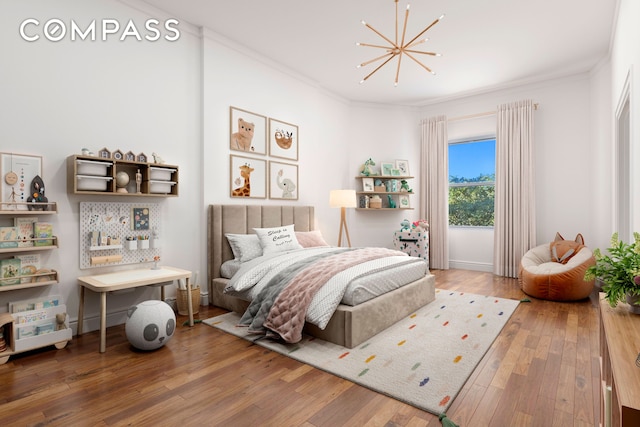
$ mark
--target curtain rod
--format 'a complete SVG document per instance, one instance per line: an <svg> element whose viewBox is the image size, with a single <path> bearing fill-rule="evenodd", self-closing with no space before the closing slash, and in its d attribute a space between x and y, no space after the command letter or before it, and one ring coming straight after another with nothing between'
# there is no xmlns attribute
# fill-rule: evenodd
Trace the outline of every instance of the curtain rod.
<svg viewBox="0 0 640 427"><path fill-rule="evenodd" d="M478 113L462 116L456 117L448 119L446 120L449 122L462 120L466 120L476 118L487 116L495 115L497 111L489 111L487 112ZM533 106L534 106L534 110L537 110L539 105L538 103L534 103Z"/></svg>

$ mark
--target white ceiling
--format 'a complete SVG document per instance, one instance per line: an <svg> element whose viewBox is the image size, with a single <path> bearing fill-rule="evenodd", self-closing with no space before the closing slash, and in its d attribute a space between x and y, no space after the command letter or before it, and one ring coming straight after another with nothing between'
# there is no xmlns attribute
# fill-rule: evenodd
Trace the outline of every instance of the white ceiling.
<svg viewBox="0 0 640 427"><path fill-rule="evenodd" d="M363 19L391 40L395 38L395 0L213 0L142 0L183 21L207 28L315 82L319 87L352 101L404 105L423 105L464 95L588 71L608 54L617 0L416 0L411 3L406 35L411 39L442 14L446 17L424 35L431 39L419 48L442 53L442 57L422 56L423 62L438 74L432 75L405 56L402 61L398 87L393 84L397 63L395 59L386 65L364 83L358 84L377 64L357 69L355 65L382 55L379 49L355 46L356 42L386 44L383 40L360 23ZM399 0L399 23L401 32L407 0Z"/></svg>

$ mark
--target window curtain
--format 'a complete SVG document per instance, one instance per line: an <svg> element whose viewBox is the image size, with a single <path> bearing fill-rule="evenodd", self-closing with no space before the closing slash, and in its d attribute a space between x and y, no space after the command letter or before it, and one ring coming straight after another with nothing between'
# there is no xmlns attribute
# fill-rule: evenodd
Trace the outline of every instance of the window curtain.
<svg viewBox="0 0 640 427"><path fill-rule="evenodd" d="M448 137L446 116L439 116L423 120L421 125L422 129L421 136L421 168L420 187L421 191L420 204L420 211L421 217L427 220L430 226L429 236L430 240L429 254L430 268L439 269L449 269L448 216Z"/></svg>
<svg viewBox="0 0 640 427"><path fill-rule="evenodd" d="M494 274L509 277L517 277L520 260L527 250L535 246L535 199L533 155L534 135L534 105L531 99L498 106L497 115L496 154L494 250Z"/></svg>

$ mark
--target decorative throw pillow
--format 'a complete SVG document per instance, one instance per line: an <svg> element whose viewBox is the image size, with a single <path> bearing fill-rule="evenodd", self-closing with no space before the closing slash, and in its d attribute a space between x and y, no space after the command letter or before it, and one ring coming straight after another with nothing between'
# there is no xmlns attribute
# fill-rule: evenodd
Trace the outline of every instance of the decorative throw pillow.
<svg viewBox="0 0 640 427"><path fill-rule="evenodd" d="M324 239L319 229L307 232L302 232L296 231L295 234L297 238L298 242L303 248L313 247L330 246Z"/></svg>
<svg viewBox="0 0 640 427"><path fill-rule="evenodd" d="M262 249L257 235L253 234L225 234L230 245L235 259L241 262L245 262L262 255Z"/></svg>
<svg viewBox="0 0 640 427"><path fill-rule="evenodd" d="M264 255L265 254L280 252L303 248L298 242L294 229L294 224L291 225L268 228L253 228L257 235Z"/></svg>
<svg viewBox="0 0 640 427"><path fill-rule="evenodd" d="M242 263L236 259L232 259L234 260L229 260L225 262L221 265L220 271L221 277L231 279L235 274L242 266Z"/></svg>
<svg viewBox="0 0 640 427"><path fill-rule="evenodd" d="M550 243L551 259L555 262L565 264L584 247L584 237L580 234L577 235L575 241L570 241L566 240L558 233L557 233L554 241Z"/></svg>

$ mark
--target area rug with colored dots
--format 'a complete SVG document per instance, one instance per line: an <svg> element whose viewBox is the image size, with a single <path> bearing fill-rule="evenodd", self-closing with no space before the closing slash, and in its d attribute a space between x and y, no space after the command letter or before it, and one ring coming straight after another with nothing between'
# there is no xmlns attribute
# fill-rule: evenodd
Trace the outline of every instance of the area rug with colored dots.
<svg viewBox="0 0 640 427"><path fill-rule="evenodd" d="M463 386L518 306L519 301L488 296L436 289L436 300L368 340L356 348L350 349L308 336L297 344L285 344L247 334L246 328L237 326L240 316L236 313L229 313L205 320L204 323L250 341L254 341L259 345L437 415L446 411Z"/></svg>

